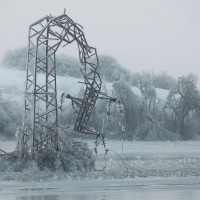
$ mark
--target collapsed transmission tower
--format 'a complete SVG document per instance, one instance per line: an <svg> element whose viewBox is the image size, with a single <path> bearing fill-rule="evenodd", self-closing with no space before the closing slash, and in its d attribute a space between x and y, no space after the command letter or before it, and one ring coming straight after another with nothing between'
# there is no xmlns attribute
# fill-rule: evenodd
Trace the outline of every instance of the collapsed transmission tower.
<svg viewBox="0 0 200 200"><path fill-rule="evenodd" d="M20 145L22 149L30 149L32 156L34 156L34 152L49 148L56 150L58 150L58 114L56 80L56 52L61 45L65 46L74 42L76 42L78 47L80 62L82 66L80 70L84 79L85 89L84 97L81 99L75 98L69 95L65 95L78 107L77 113L77 117L74 128L75 131L83 133L95 134L97 133L87 128L87 124L97 99L100 94L111 101L116 101L116 99L108 97L106 94L101 93L101 88L102 82L97 70L98 60L96 49L88 45L81 26L76 23L64 13L63 15L57 17L47 16L30 25L29 30L29 36L27 72L26 79L25 102L24 127L22 133L23 133L20 137Z"/></svg>

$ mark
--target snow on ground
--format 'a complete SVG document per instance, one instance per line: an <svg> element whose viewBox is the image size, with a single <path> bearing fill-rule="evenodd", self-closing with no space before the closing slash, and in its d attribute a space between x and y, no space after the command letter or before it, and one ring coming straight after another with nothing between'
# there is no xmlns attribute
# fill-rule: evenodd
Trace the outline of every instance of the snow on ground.
<svg viewBox="0 0 200 200"><path fill-rule="evenodd" d="M89 178L94 179L98 178L107 179L120 179L124 178L147 177L187 177L200 176L200 141L188 142L122 142L108 141L106 147L109 151L104 161L104 150L102 145L99 146L98 151L98 155L96 161L96 170L102 170L106 163L106 167L104 171L82 172L78 172L74 174L65 174L61 171L53 172L47 171L38 171L35 168L31 172L31 167L25 171L21 173L9 172L5 172L1 173L0 180L24 180L51 179L56 175L59 179L74 178ZM13 142L0 142L0 148L8 152L13 150L15 146ZM90 141L88 141L88 146L92 149L95 145ZM34 170L38 172L36 174Z"/></svg>
<svg viewBox="0 0 200 200"><path fill-rule="evenodd" d="M26 72L24 71L12 69L7 69L3 67L0 67L0 89L2 92L3 98L16 100L18 103L23 104L25 86ZM77 83L84 80L82 79L65 76L57 76L57 84L58 96L58 100L63 92L69 94L76 97L82 87L85 85ZM162 100L166 100L166 98L168 94L168 90L160 89L156 88L157 97ZM112 83L105 83L106 89L108 94L112 95ZM138 88L134 87L131 87L132 91L137 95L140 96L141 94ZM43 79L44 75L41 75L38 77L40 81L41 80Z"/></svg>
<svg viewBox="0 0 200 200"><path fill-rule="evenodd" d="M128 165L127 169L118 156L113 152L108 153L106 167L104 171L88 172L66 173L60 171L56 172L52 172L47 170L39 171L33 167L23 172L6 172L0 173L0 199L3 200L52 200L62 200L69 199L78 200L82 199L93 200L123 200L127 199L142 200L195 200L199 199L200 193L200 142L193 141L185 142L133 142L107 141L107 148L115 151L124 158ZM99 156L97 159L96 168L101 168L104 166L103 153L103 148L99 148ZM14 146L14 142L1 142L0 147L12 152ZM93 143L88 141L90 149L93 147ZM123 156L122 153L122 145L123 147Z"/></svg>
<svg viewBox="0 0 200 200"><path fill-rule="evenodd" d="M26 73L25 71L10 69L6 69L2 67L0 69L0 89L2 93L4 99L11 99L23 105L24 101L23 102L24 97L25 83L26 77ZM63 92L71 94L72 96L76 96L78 93L82 85L77 82L82 80L81 79L70 77L58 76L57 79L58 101ZM39 81L43 79L45 75L41 75L38 77Z"/></svg>
<svg viewBox="0 0 200 200"><path fill-rule="evenodd" d="M200 192L200 141L176 142L136 142L108 141L106 146L109 151L104 162L104 150L101 145L98 149L98 156L96 160L96 169L102 169L106 165L105 170L101 171L66 173L59 171L53 172L48 170L40 171L33 165L23 172L0 172L0 200L60 200L69 199L78 200L82 199L93 200L93 199L100 200L121 200L125 199L144 200L173 200L177 199L182 200L199 200ZM17 101L23 105L24 91L25 71L11 70L0 68L0 88L5 99L11 98ZM63 92L68 93L73 95L77 95L81 87L77 82L82 79L68 77L57 77L59 95ZM15 150L16 142L0 142L0 148L8 152ZM157 89L158 96L163 100L167 98L168 91ZM107 90L111 95L112 87L112 83L106 83ZM91 141L87 141L91 149L95 146ZM131 89L139 95L139 90L133 88Z"/></svg>

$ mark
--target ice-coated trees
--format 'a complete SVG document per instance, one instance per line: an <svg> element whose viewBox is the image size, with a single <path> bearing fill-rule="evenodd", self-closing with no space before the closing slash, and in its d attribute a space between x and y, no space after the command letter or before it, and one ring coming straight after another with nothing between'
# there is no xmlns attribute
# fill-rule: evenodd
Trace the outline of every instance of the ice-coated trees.
<svg viewBox="0 0 200 200"><path fill-rule="evenodd" d="M130 87L127 82L126 82L122 80L113 83L113 92L115 96L119 99L124 106L124 118L126 130L126 139L133 139L133 137L136 131L139 121L139 119L141 104L138 98L138 96L133 93Z"/></svg>
<svg viewBox="0 0 200 200"><path fill-rule="evenodd" d="M154 75L152 73L146 72L142 72L144 73L134 73L131 78L131 84L139 89L141 94L141 99L144 106L145 107L150 110L154 109L156 95L156 91L154 86L153 83L154 79Z"/></svg>
<svg viewBox="0 0 200 200"><path fill-rule="evenodd" d="M10 100L11 101L5 101L1 96L1 89L0 91L0 138L7 139L13 139L14 137L17 126L20 124L22 116L20 110L18 103L15 102Z"/></svg>
<svg viewBox="0 0 200 200"><path fill-rule="evenodd" d="M186 125L193 116L194 112L198 110L200 107L200 95L198 90L197 89L197 82L198 80L196 76L192 74L187 75L189 76L183 76L178 79L178 83L170 90L166 103L164 107L165 114L167 115L169 121L168 125L173 132L179 133L184 140L188 139L192 139L190 135L188 135L188 130L186 129Z"/></svg>

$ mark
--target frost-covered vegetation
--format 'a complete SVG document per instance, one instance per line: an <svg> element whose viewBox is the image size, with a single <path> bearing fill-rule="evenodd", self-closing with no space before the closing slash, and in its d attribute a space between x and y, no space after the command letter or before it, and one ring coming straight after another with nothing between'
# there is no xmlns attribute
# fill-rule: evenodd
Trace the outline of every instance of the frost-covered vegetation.
<svg viewBox="0 0 200 200"><path fill-rule="evenodd" d="M33 173L37 172L35 171L48 170L53 172L58 171L67 172L69 173L79 171L90 171L94 169L94 160L92 152L88 147L86 143L81 141L68 138L62 139L64 138L59 138L59 152L52 149L47 148L40 151L36 151L34 155L34 160L29 151L24 151L22 156L21 148L17 145L16 149L12 152L6 153L0 149L0 173L5 172L24 172L30 171Z"/></svg>
<svg viewBox="0 0 200 200"><path fill-rule="evenodd" d="M118 155L111 151L108 152L105 161L104 158L104 149L99 146L98 151L98 156L95 163L90 163L87 170L80 165L78 165L73 159L69 160L66 156L65 159L70 163L75 165L71 169L69 164L67 170L63 170L60 160L52 154L43 154L39 160L45 161L45 166L38 165L38 161L28 160L18 160L14 163L9 160L3 160L0 164L0 181L11 180L25 180L34 181L56 180L68 180L107 179L117 179L141 177L145 178L156 177L171 177L175 178L180 177L196 177L200 176L200 162L199 155L200 145L199 141L171 142L123 142L123 156L122 153L122 143L119 141L108 141L106 146L109 150L113 150L118 153ZM9 153L9 142L0 142L0 148L6 149ZM85 154L84 152L80 152L78 164L82 162L84 157L81 156ZM94 145L91 141L87 141L89 149L93 149ZM77 170L76 166L80 166L82 170ZM11 151L13 148L13 142L11 142ZM105 170L101 171L105 165L106 165ZM73 146L70 151L74 150ZM120 155L124 160L119 157ZM87 156L85 160L88 160Z"/></svg>
<svg viewBox="0 0 200 200"><path fill-rule="evenodd" d="M121 66L116 60L116 59L110 56L102 55L98 56L99 62L99 68L101 69L99 72L102 77L105 77L105 80L111 82L120 80L119 79L122 74L126 76L126 78L130 79L130 72ZM79 78L82 76L79 69L81 65L78 58L71 57L64 54L58 54L56 58L57 71L57 75L65 76L66 75ZM1 63L4 66L6 66L10 68L24 70L26 69L27 55L27 47L24 47L14 50L7 51Z"/></svg>
<svg viewBox="0 0 200 200"><path fill-rule="evenodd" d="M99 72L103 78L104 82L102 89L109 94L118 98L123 103L124 107L123 119L116 105L112 105L108 117L107 102L98 100L96 106L92 114L88 125L98 131L102 131L102 124L104 119L104 129L107 138L114 139L137 140L142 140L146 141L153 140L192 140L200 138L200 94L197 88L197 77L191 73L187 76L183 76L176 80L165 72L157 74L151 72L131 73L120 65L112 56L99 55ZM3 77L0 81L0 89L2 92L2 97L0 103L1 120L0 125L0 133L7 138L14 137L14 132L21 119L23 111L23 92L24 88L23 83L25 79L25 74L22 70L19 75L16 69L25 69L26 61L26 49L22 48L13 51L7 52L2 62L7 68L11 68L8 74L4 73L7 70L1 71ZM63 91L72 95L81 97L84 91L84 87L77 83L81 78L79 70L80 65L79 60L62 54L57 57L57 67L58 75L63 75L58 77L58 102L60 105L59 97ZM76 135L72 130L76 117L73 113L70 102L66 102L63 106L62 112L59 113L60 119L59 119L61 127L71 127L64 132L72 136ZM79 137L83 137L81 134Z"/></svg>
<svg viewBox="0 0 200 200"><path fill-rule="evenodd" d="M21 108L17 102L12 99L8 100L8 99L6 100L2 98L1 89L0 92L0 138L3 139L12 139L14 138L14 134L19 124L20 123L21 123L22 116L22 112Z"/></svg>

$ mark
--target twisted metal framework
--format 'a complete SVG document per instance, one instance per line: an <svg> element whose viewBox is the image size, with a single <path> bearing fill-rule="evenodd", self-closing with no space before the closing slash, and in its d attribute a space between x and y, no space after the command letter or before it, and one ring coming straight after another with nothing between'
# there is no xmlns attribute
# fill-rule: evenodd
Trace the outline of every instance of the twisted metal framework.
<svg viewBox="0 0 200 200"><path fill-rule="evenodd" d="M25 110L24 121L28 130L25 131L21 139L25 149L31 147L32 156L34 152L40 150L47 148L52 148L58 150L58 126L56 78L56 62L55 55L57 50L62 43L65 46L75 41L77 43L79 52L79 58L82 65L80 70L84 78L85 92L83 99L78 100L68 95L68 96L73 102L77 102L78 108L79 108L76 122L74 128L75 131L85 133L91 132L85 128L101 89L102 82L98 72L97 73L98 59L96 49L88 45L81 27L65 14L57 17L47 16L32 24L29 28L29 39L27 72L25 96Z"/></svg>

